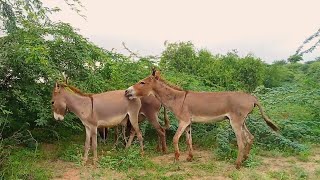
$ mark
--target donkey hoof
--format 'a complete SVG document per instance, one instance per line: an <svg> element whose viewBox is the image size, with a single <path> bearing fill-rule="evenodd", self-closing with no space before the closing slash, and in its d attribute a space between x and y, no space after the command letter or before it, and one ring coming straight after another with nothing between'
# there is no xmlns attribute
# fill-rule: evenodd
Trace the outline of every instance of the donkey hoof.
<svg viewBox="0 0 320 180"><path fill-rule="evenodd" d="M168 149L166 148L164 149L163 149L162 153L165 154L169 153L168 152Z"/></svg>
<svg viewBox="0 0 320 180"><path fill-rule="evenodd" d="M144 158L144 151L143 151L140 153L142 158L143 156Z"/></svg>
<svg viewBox="0 0 320 180"><path fill-rule="evenodd" d="M177 160L178 162L180 154L179 152L175 152L175 160Z"/></svg>
<svg viewBox="0 0 320 180"><path fill-rule="evenodd" d="M159 147L157 144L156 149L156 151L159 152L161 151L160 145Z"/></svg>
<svg viewBox="0 0 320 180"><path fill-rule="evenodd" d="M85 166L87 162L88 161L84 161L83 159L82 164L82 166Z"/></svg>
<svg viewBox="0 0 320 180"><path fill-rule="evenodd" d="M246 161L249 157L248 155L244 155L242 162Z"/></svg>
<svg viewBox="0 0 320 180"><path fill-rule="evenodd" d="M193 158L193 156L191 155L189 155L186 160L189 162L191 162Z"/></svg>
<svg viewBox="0 0 320 180"><path fill-rule="evenodd" d="M97 157L96 159L95 157L93 160L93 165L96 166L98 161Z"/></svg>

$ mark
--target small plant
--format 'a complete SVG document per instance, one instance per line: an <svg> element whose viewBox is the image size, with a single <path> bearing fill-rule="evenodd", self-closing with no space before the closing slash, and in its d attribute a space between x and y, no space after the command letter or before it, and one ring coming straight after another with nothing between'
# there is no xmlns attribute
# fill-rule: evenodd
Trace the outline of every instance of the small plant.
<svg viewBox="0 0 320 180"><path fill-rule="evenodd" d="M315 170L315 175L319 180L320 176L320 169L319 168Z"/></svg>
<svg viewBox="0 0 320 180"><path fill-rule="evenodd" d="M303 169L299 167L294 167L292 170L292 171L296 178L297 179L301 180L302 179L308 179L308 173Z"/></svg>
<svg viewBox="0 0 320 180"><path fill-rule="evenodd" d="M82 161L83 146L78 144L71 144L60 150L61 154L60 153L60 158L63 160L72 162L76 162L76 164L80 165Z"/></svg>
<svg viewBox="0 0 320 180"><path fill-rule="evenodd" d="M260 159L257 157L256 157L255 153L253 153L251 152L248 159L245 161L244 162L244 167L253 168L260 166L262 164L261 159Z"/></svg>
<svg viewBox="0 0 320 180"><path fill-rule="evenodd" d="M274 178L278 180L286 180L290 179L290 178L287 172L283 171L273 171L269 173L271 178Z"/></svg>
<svg viewBox="0 0 320 180"><path fill-rule="evenodd" d="M310 151L303 151L299 153L297 157L298 159L299 160L305 162L309 161Z"/></svg>
<svg viewBox="0 0 320 180"><path fill-rule="evenodd" d="M139 148L132 146L134 147L131 147L127 150L121 150L116 153L117 154L110 155L106 155L100 158L99 163L100 167L105 167L116 170L122 171L126 171L131 168L139 168L137 169L145 168L146 165L145 160L145 159L141 157L140 151Z"/></svg>

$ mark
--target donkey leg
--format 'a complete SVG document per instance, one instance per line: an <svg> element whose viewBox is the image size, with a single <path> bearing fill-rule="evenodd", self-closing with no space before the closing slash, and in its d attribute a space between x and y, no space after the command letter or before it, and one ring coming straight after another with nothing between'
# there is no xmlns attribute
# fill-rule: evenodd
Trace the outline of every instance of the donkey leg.
<svg viewBox="0 0 320 180"><path fill-rule="evenodd" d="M85 165L88 159L88 155L90 147L91 136L91 132L89 127L85 127L86 133L86 137L84 151L83 161L82 164Z"/></svg>
<svg viewBox="0 0 320 180"><path fill-rule="evenodd" d="M138 114L133 113L135 114L133 114L129 113L129 119L132 126L134 130L137 135L139 142L140 140L141 155L145 154L144 153L143 143L143 139L142 134L139 128L138 119Z"/></svg>
<svg viewBox="0 0 320 180"><path fill-rule="evenodd" d="M187 125L185 132L186 130L186 142L188 147L189 153L187 159L187 161L192 161L193 155L192 139L191 132L191 123L188 127Z"/></svg>
<svg viewBox="0 0 320 180"><path fill-rule="evenodd" d="M123 141L124 139L126 146L128 143L128 141L126 135L126 126L128 125L122 125L122 133Z"/></svg>
<svg viewBox="0 0 320 180"><path fill-rule="evenodd" d="M247 146L246 144L245 149L243 161L247 160L248 159L251 148L254 141L254 137L249 131L246 125L245 126L245 122L243 125L243 129L246 134L248 139L247 140Z"/></svg>
<svg viewBox="0 0 320 180"><path fill-rule="evenodd" d="M126 144L126 149L130 147L134 138L136 133L135 133L134 129L131 128L130 132L130 136L128 142Z"/></svg>
<svg viewBox="0 0 320 180"><path fill-rule="evenodd" d="M115 140L114 147L118 145L119 135L119 130L118 126L115 127L115 133L114 131L115 134L115 138L114 136Z"/></svg>
<svg viewBox="0 0 320 180"><path fill-rule="evenodd" d="M153 113L152 115L146 114L146 116L148 120L151 124L156 130L158 134L158 142L157 149L159 148L160 151L160 143L162 147L162 152L165 153L167 153L168 148L167 150L166 140L165 129L163 128L162 127L159 122L157 117L157 113Z"/></svg>
<svg viewBox="0 0 320 180"><path fill-rule="evenodd" d="M92 148L94 157L93 160L93 164L96 165L98 159L97 154L97 128L93 128L91 132L92 144Z"/></svg>
<svg viewBox="0 0 320 180"><path fill-rule="evenodd" d="M106 129L108 129L104 127L100 127L99 129L98 127L98 132L101 138L101 142L103 142L105 144L107 138L107 134Z"/></svg>
<svg viewBox="0 0 320 180"><path fill-rule="evenodd" d="M185 130L186 128L190 123L190 121L184 122L186 121L180 121L179 124L179 126L173 138L173 142L175 151L175 161L178 161L179 159L180 153L178 143L179 143L179 139L182 134Z"/></svg>
<svg viewBox="0 0 320 180"><path fill-rule="evenodd" d="M230 122L233 129L235 133L237 141L238 147L238 154L236 162L236 168L239 169L241 165L244 154L244 144L242 134L243 134L242 132L243 118L238 117L234 116L230 118Z"/></svg>
<svg viewBox="0 0 320 180"><path fill-rule="evenodd" d="M170 128L170 124L166 109L163 105L164 109L163 107L164 118L165 124L165 129L169 129Z"/></svg>

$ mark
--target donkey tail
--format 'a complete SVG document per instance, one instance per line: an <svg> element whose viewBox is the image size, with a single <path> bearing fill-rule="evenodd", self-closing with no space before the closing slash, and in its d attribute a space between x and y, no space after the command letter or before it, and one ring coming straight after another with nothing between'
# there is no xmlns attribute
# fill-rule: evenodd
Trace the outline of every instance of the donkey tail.
<svg viewBox="0 0 320 180"><path fill-rule="evenodd" d="M169 129L170 128L170 124L169 119L168 117L166 108L163 106L164 110L163 112L164 114L165 128L165 129Z"/></svg>
<svg viewBox="0 0 320 180"><path fill-rule="evenodd" d="M257 99L256 98L256 102L254 103L257 107L258 105L258 107L263 118L268 126L275 131L278 131L279 129L275 123L273 123L265 113L263 108Z"/></svg>

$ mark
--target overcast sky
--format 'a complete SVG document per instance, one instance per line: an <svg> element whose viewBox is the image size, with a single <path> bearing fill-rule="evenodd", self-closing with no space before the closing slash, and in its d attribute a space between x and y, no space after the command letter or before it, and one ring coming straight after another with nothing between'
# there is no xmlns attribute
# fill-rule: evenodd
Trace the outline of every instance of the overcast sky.
<svg viewBox="0 0 320 180"><path fill-rule="evenodd" d="M317 31L320 27L320 15L319 10L320 4L320 0L215 0L116 0L112 1L108 0L81 0L85 8L82 12L86 17L86 21L75 13L68 10L66 5L63 5L62 11L55 15L54 19L70 23L75 27L80 29L80 33L99 46L109 50L115 48L118 52L125 53L124 49L121 44L123 41L132 50L143 55L160 55L164 48L164 42L192 41L197 49L204 48L209 50L213 53L225 53L236 48L241 55L245 55L248 53L252 53L266 62L270 63L276 60L286 59L293 54L306 38ZM304 60L312 60L316 57L320 56L320 47L314 53L305 55ZM57 6L61 7L63 0L45 0L52 6Z"/></svg>

